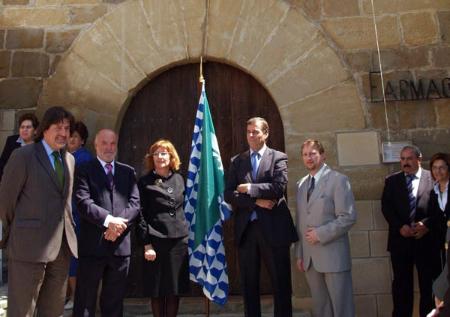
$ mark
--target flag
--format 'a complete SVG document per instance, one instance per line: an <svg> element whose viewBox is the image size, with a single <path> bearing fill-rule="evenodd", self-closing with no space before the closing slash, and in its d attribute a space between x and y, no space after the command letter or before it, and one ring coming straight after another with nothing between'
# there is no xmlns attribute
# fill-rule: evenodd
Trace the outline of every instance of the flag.
<svg viewBox="0 0 450 317"><path fill-rule="evenodd" d="M224 172L217 140L210 112L205 90L205 83L203 82L192 139L191 153L188 170L185 199L185 214L190 227L188 247L189 255L189 265L190 279L202 286L205 296L215 303L222 305L226 303L228 292L228 281L227 268L223 238L223 222L230 217L231 207L224 200Z"/></svg>

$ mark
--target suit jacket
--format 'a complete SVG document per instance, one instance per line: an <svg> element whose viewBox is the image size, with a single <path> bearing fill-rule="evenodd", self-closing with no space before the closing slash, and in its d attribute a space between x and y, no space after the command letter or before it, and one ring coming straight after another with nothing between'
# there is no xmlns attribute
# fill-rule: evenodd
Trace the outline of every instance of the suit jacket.
<svg viewBox="0 0 450 317"><path fill-rule="evenodd" d="M20 148L14 151L6 167L0 187L0 216L5 230L9 233L8 246L8 253L11 259L30 262L49 262L55 260L59 252L64 233L73 256L77 256L77 245L71 208L74 166L74 157L68 152L62 152L65 181L64 188L60 188L57 176L41 141Z"/></svg>
<svg viewBox="0 0 450 317"><path fill-rule="evenodd" d="M414 242L415 238L404 238L400 233L400 228L404 225L410 225L411 222L409 218L410 211L409 206L408 190L404 173L401 171L391 175L386 178L382 198L382 212L389 225L388 244L388 251L397 251L409 246ZM429 171L422 169L421 177L419 181L419 185L416 202L416 209L415 222L422 221L432 231L433 223L430 218L428 209L430 193L433 186L431 175ZM420 239L416 241L425 248L428 248L433 239L431 234L427 234Z"/></svg>
<svg viewBox="0 0 450 317"><path fill-rule="evenodd" d="M252 180L252 168L250 158L250 151L246 151L232 158L227 178L225 193L225 200L232 205L233 210L234 224L235 244L239 245L246 228L250 220L250 215L254 209L257 214L258 220L268 243L272 246L288 246L293 242L297 241L298 239L291 215L286 202L285 196L285 192L288 180L287 173L287 155L283 153L267 147L261 159L257 175L256 180ZM275 206L270 210L259 207L255 203L257 198L269 199L273 199L277 201ZM244 194L236 192L236 186L245 183L252 183L250 194Z"/></svg>
<svg viewBox="0 0 450 317"><path fill-rule="evenodd" d="M5 166L14 150L21 147L21 144L16 141L19 137L18 133L17 135L13 135L8 137L7 138L3 151L0 157L0 180L1 180Z"/></svg>
<svg viewBox="0 0 450 317"><path fill-rule="evenodd" d="M341 272L351 270L351 259L348 232L352 226L356 221L356 212L354 203L354 199L348 178L344 175L325 166L322 175L317 182L308 202L307 200L308 182L309 175L301 179L297 184L297 200L296 225L300 239L296 246L296 257L303 260L305 270L309 269L312 260L316 271L324 273L329 272ZM312 245L303 239L308 227L314 227L320 241L318 244Z"/></svg>
<svg viewBox="0 0 450 317"><path fill-rule="evenodd" d="M129 230L140 210L139 196L134 169L127 165L115 161L114 174L114 185L112 191L109 187L107 177L103 167L97 158L77 167L75 181L75 189L77 206L80 217L79 250L80 256L108 256L112 255L123 256L129 256L131 253L130 237ZM112 242L104 239L104 233L107 228L103 225L107 215L124 218L128 220L128 228L116 241Z"/></svg>
<svg viewBox="0 0 450 317"><path fill-rule="evenodd" d="M444 246L450 236L448 238L447 227L447 220L450 219L450 204L448 200L443 211L441 209L438 201L438 197L433 188L430 193L428 209L429 217L430 219L429 223L432 222L431 226L432 230L431 233L434 239L437 241L435 245L444 251ZM447 198L449 193L447 188Z"/></svg>

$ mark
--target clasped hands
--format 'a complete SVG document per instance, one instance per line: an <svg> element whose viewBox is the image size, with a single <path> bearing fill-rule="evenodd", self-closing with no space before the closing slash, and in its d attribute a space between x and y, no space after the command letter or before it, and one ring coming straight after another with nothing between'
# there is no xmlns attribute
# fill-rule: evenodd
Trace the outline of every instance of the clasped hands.
<svg viewBox="0 0 450 317"><path fill-rule="evenodd" d="M403 225L400 229L400 233L403 237L408 238L412 237L416 239L419 239L423 237L429 230L425 225L423 222L419 221L420 222L414 223L410 226L411 225Z"/></svg>
<svg viewBox="0 0 450 317"><path fill-rule="evenodd" d="M119 237L120 237L127 228L127 224L128 220L124 218L120 217L112 217L109 222L107 230L104 233L104 238L109 241L113 242Z"/></svg>
<svg viewBox="0 0 450 317"><path fill-rule="evenodd" d="M275 205L277 201L275 200L265 199L257 198L255 204L260 207L271 210ZM249 183L245 183L247 184L239 184L236 189L237 192L242 193L248 194L251 184Z"/></svg>

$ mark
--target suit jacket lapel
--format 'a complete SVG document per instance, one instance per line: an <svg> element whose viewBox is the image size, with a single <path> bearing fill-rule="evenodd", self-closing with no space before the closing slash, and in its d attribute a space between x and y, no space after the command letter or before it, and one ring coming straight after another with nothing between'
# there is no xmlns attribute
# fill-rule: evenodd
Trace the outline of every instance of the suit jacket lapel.
<svg viewBox="0 0 450 317"><path fill-rule="evenodd" d="M60 187L59 182L57 178L56 173L53 167L42 143L40 142L39 142L35 144L36 151L36 155L38 159L38 160L43 167L44 169L52 180L54 184L59 191L63 191Z"/></svg>
<svg viewBox="0 0 450 317"><path fill-rule="evenodd" d="M253 183L254 181L252 178L252 167L250 159L250 151L248 150L242 154L242 163L243 163L241 167L245 174L245 180L249 183Z"/></svg>
<svg viewBox="0 0 450 317"><path fill-rule="evenodd" d="M324 192L327 181L329 176L330 168L327 166L326 165L321 176L318 182L315 183L315 187L312 193L308 202L309 203L310 203L319 197Z"/></svg>
<svg viewBox="0 0 450 317"><path fill-rule="evenodd" d="M71 172L69 169L69 165L67 161L67 151L63 150L65 151L62 151L63 162L64 172L64 188L63 193L64 197L67 197L70 185L71 177ZM73 176L73 172L72 170L72 174Z"/></svg>
<svg viewBox="0 0 450 317"><path fill-rule="evenodd" d="M108 191L112 191L111 190L108 179L107 178L105 170L102 165L100 161L97 159L95 160L97 165L99 176L104 184L105 188L109 189L108 190ZM117 170L116 171L117 163L115 167L115 173Z"/></svg>

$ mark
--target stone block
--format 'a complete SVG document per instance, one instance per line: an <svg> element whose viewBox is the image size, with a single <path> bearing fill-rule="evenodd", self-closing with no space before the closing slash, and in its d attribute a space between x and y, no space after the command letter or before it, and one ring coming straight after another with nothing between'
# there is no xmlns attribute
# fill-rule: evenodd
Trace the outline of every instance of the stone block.
<svg viewBox="0 0 450 317"><path fill-rule="evenodd" d="M359 15L359 5L358 0L343 0L339 1L331 0L323 0L323 17L344 17L355 16Z"/></svg>
<svg viewBox="0 0 450 317"><path fill-rule="evenodd" d="M371 54L367 51L360 51L358 52L347 52L345 55L345 59L348 64L351 68L353 72L368 72L373 70L372 63L372 59Z"/></svg>
<svg viewBox="0 0 450 317"><path fill-rule="evenodd" d="M399 0L395 1L389 0L378 0L374 3L375 9L375 13L378 15L388 13L398 14L399 12L403 12L423 10L431 10L435 9L442 10L450 10L450 2L446 0L435 0L431 1L417 0ZM362 0L363 13L372 14L371 0Z"/></svg>
<svg viewBox="0 0 450 317"><path fill-rule="evenodd" d="M437 15L439 23L440 36L443 42L446 43L450 43L450 11L439 11L441 12L437 12Z"/></svg>
<svg viewBox="0 0 450 317"><path fill-rule="evenodd" d="M356 88L354 84L350 82L346 82L335 86L322 92L285 106L280 107L280 113L284 123L285 129L297 133L315 133L340 130L353 129L363 129L365 126L364 114L361 106L361 102L357 94ZM299 87L295 88L295 84L288 85L286 81L286 86L290 87L295 90L289 92L290 94L299 93L294 89L299 89ZM296 78L295 80L303 83L304 78ZM286 99L290 96L284 96Z"/></svg>
<svg viewBox="0 0 450 317"><path fill-rule="evenodd" d="M409 133L410 139L412 143L418 146L421 150L424 156L424 160L428 160L434 153L439 152L450 152L450 144L448 141L450 138L450 132L447 127L447 129L423 130L412 131Z"/></svg>
<svg viewBox="0 0 450 317"><path fill-rule="evenodd" d="M432 53L434 66L438 68L445 67L450 67L450 59L448 58L450 55L450 46L440 46L442 47L437 47L433 49L433 55Z"/></svg>
<svg viewBox="0 0 450 317"><path fill-rule="evenodd" d="M39 28L38 29L30 28L23 28L21 29L11 29L7 30L5 47L8 49L26 49L43 48L44 30Z"/></svg>
<svg viewBox="0 0 450 317"><path fill-rule="evenodd" d="M321 16L322 9L322 5L321 1L311 0L295 0L296 5L304 11L307 16L314 20L319 20Z"/></svg>
<svg viewBox="0 0 450 317"><path fill-rule="evenodd" d="M367 132L341 133L337 133L337 142L339 165L344 166L355 166L379 164L380 162L379 156L380 156L378 133L369 131Z"/></svg>
<svg viewBox="0 0 450 317"><path fill-rule="evenodd" d="M389 174L389 167L384 165L376 165L372 166L344 168L341 171L349 177L352 188L352 190L356 200L373 200L380 199L383 187L384 187L384 180L386 175Z"/></svg>
<svg viewBox="0 0 450 317"><path fill-rule="evenodd" d="M376 48L376 41L372 17L353 17L349 18L330 19L324 20L322 24L326 31L341 49L353 49ZM379 17L377 25L378 30L380 47L384 48L389 47L397 47L401 42L401 36L397 24L397 19L393 16L385 16L383 17Z"/></svg>
<svg viewBox="0 0 450 317"><path fill-rule="evenodd" d="M11 55L11 51L0 51L0 78L8 77L10 72L10 65Z"/></svg>
<svg viewBox="0 0 450 317"><path fill-rule="evenodd" d="M5 36L5 32L7 31L3 30L0 30L0 49L4 48Z"/></svg>
<svg viewBox="0 0 450 317"><path fill-rule="evenodd" d="M49 71L49 56L43 53L33 52L27 52L17 51L13 53L12 63L12 67L11 71L13 77L48 77Z"/></svg>
<svg viewBox="0 0 450 317"><path fill-rule="evenodd" d="M377 307L378 317L392 317L393 304L392 299L392 295L390 294L382 294L376 296L377 298Z"/></svg>
<svg viewBox="0 0 450 317"><path fill-rule="evenodd" d="M403 33L403 37L405 44L413 46L432 44L437 42L438 38L438 26L435 19L433 13L429 12L416 12L414 13L408 13L400 15L401 28Z"/></svg>
<svg viewBox="0 0 450 317"><path fill-rule="evenodd" d="M61 60L61 56L59 55L54 55L51 61L51 65L49 71L49 76L53 75L55 72L58 65Z"/></svg>
<svg viewBox="0 0 450 317"><path fill-rule="evenodd" d="M381 50L381 60L383 71L397 70L401 70L415 68L425 67L430 66L430 60L429 55L431 54L430 50L428 46L420 46L422 47L411 48L401 47L393 49L387 49ZM372 70L379 70L379 65L378 54L374 51L372 61Z"/></svg>
<svg viewBox="0 0 450 317"><path fill-rule="evenodd" d="M432 102L436 110L437 116L437 127L440 128L448 128L448 125L450 121L450 109L448 101L448 99L443 99L441 100L435 100Z"/></svg>
<svg viewBox="0 0 450 317"><path fill-rule="evenodd" d="M370 245L370 256L373 257L387 257L389 256L389 252L387 250L387 245L388 231L370 231L369 233Z"/></svg>
<svg viewBox="0 0 450 317"><path fill-rule="evenodd" d="M376 296L374 295L356 295L358 296L354 296L355 310L356 316L373 317L378 317L377 312L377 307Z"/></svg>
<svg viewBox="0 0 450 317"><path fill-rule="evenodd" d="M15 127L15 119L16 111L12 110L2 110L4 111L0 111L0 130L5 131L11 132L14 131Z"/></svg>
<svg viewBox="0 0 450 317"><path fill-rule="evenodd" d="M385 258L370 258L366 259L353 259L352 273L354 294L357 295L365 295L385 293L390 292L391 283L390 264L389 259ZM368 272L374 273L369 275Z"/></svg>
<svg viewBox="0 0 450 317"><path fill-rule="evenodd" d="M26 108L34 107L35 106L40 93L42 89L42 81L38 79L28 78L20 78L18 79L5 79L0 82L0 108L8 109L13 108L19 109Z"/></svg>
<svg viewBox="0 0 450 317"><path fill-rule="evenodd" d="M436 115L433 107L429 103L428 101L413 101L409 102L400 102L396 103L397 112L399 116L400 128L401 129L433 128L436 127Z"/></svg>
<svg viewBox="0 0 450 317"><path fill-rule="evenodd" d="M102 4L98 5L87 6L87 5L79 7L71 7L69 10L70 24L81 24L92 23L107 12L107 6Z"/></svg>
<svg viewBox="0 0 450 317"><path fill-rule="evenodd" d="M353 231L364 230L372 230L373 228L372 204L372 200L357 200L359 201L355 201L355 208L357 212L357 220L356 222L353 226L351 230Z"/></svg>
<svg viewBox="0 0 450 317"><path fill-rule="evenodd" d="M68 14L67 10L61 7L32 8L5 8L2 13L0 17L0 24L4 27L27 27L25 26L35 27L50 26L66 24L68 21Z"/></svg>
<svg viewBox="0 0 450 317"><path fill-rule="evenodd" d="M6 5L27 5L29 4L29 0L3 0L3 4Z"/></svg>
<svg viewBox="0 0 450 317"><path fill-rule="evenodd" d="M373 209L374 229L377 230L388 230L388 224L382 212L381 207L381 200L374 200L373 203ZM381 199L381 196L378 198Z"/></svg>
<svg viewBox="0 0 450 317"><path fill-rule="evenodd" d="M368 231L351 231L349 234L350 242L351 254L352 258L356 258L367 257L370 255L370 249L369 244Z"/></svg>
<svg viewBox="0 0 450 317"><path fill-rule="evenodd" d="M47 31L46 36L46 41L45 50L50 53L61 53L66 51L79 34L80 30L78 29L71 29L73 30L53 31Z"/></svg>

